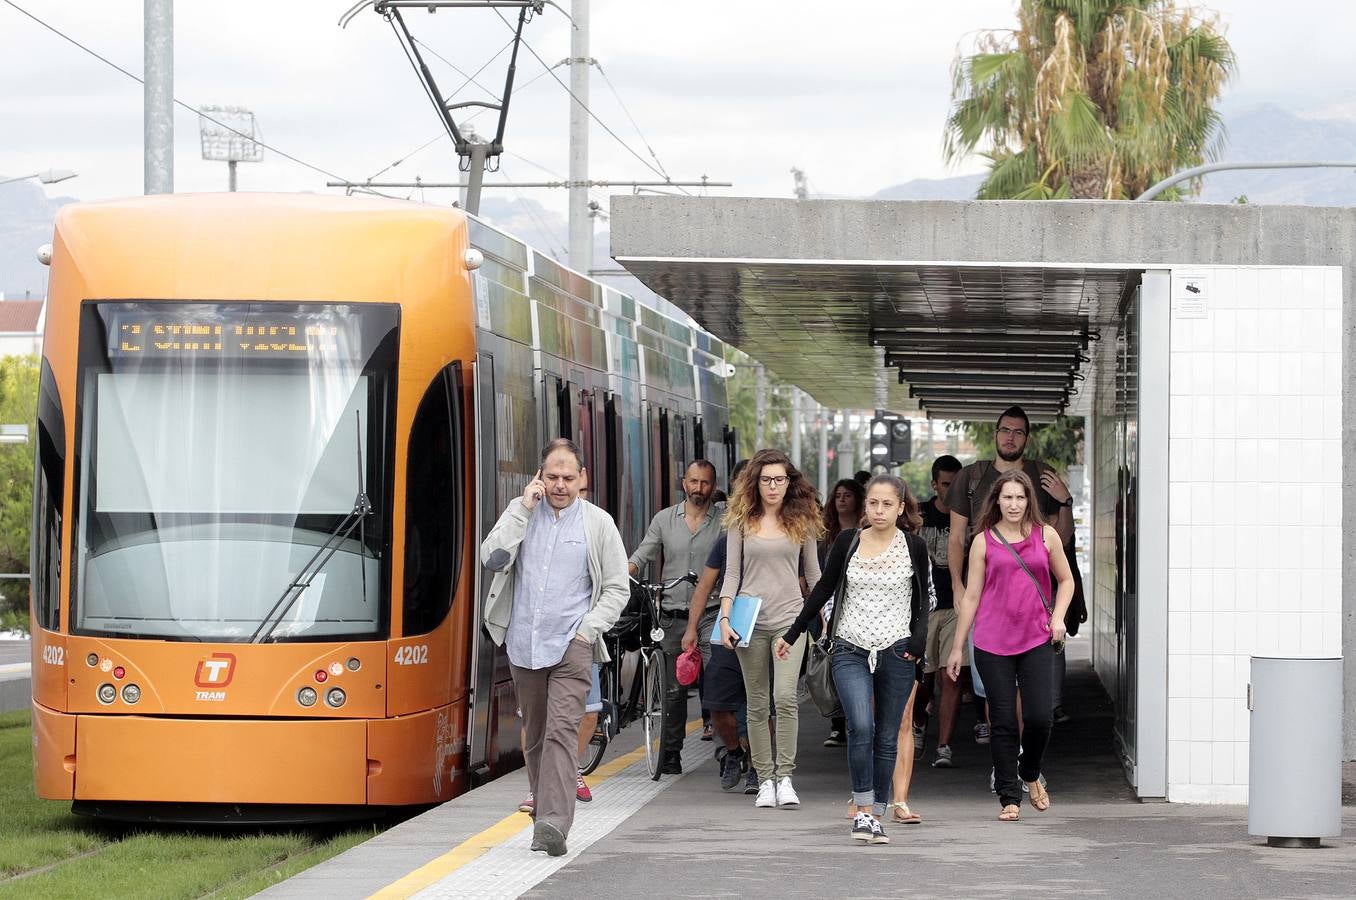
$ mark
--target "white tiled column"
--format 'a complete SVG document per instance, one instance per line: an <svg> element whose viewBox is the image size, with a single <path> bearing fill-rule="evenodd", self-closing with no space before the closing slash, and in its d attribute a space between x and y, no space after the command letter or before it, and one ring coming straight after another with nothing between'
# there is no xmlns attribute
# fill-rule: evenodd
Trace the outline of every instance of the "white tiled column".
<svg viewBox="0 0 1356 900"><path fill-rule="evenodd" d="M1168 607L1168 799L1191 802L1247 802L1248 720L1245 699L1250 655L1310 658L1341 655L1341 270L1336 268L1178 267L1173 270L1173 309L1169 388ZM1182 306L1180 284L1190 276L1207 286L1203 311Z"/></svg>

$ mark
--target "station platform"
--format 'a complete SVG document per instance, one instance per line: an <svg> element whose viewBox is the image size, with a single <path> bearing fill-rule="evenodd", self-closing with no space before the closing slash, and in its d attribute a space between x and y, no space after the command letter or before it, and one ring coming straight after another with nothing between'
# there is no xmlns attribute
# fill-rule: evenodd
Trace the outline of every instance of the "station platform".
<svg viewBox="0 0 1356 900"><path fill-rule="evenodd" d="M807 704L802 707L796 786L802 802L796 809L755 809L752 796L720 791L711 743L701 742L695 718L684 748L684 774L650 782L634 736L613 746L591 782L595 800L579 805L566 856L555 859L530 851L530 819L515 809L526 792L526 772L517 771L414 818L261 894L270 898L467 897L637 898L642 897L1007 897L1011 896L1194 897L1349 896L1356 873L1356 809L1344 808L1344 834L1315 850L1274 849L1247 833L1246 807L1140 803L1133 798L1113 749L1112 708L1087 660L1087 640L1071 640L1064 706L1073 719L1057 726L1045 766L1053 806L1043 814L1023 803L1021 822L1000 823L996 798L988 792L989 748L973 742L971 713L963 711L954 742L955 768L933 769L936 720L929 727L926 755L916 768L909 803L924 819L919 825L886 825L891 844L860 846L849 838L847 749L822 747L828 724Z"/></svg>

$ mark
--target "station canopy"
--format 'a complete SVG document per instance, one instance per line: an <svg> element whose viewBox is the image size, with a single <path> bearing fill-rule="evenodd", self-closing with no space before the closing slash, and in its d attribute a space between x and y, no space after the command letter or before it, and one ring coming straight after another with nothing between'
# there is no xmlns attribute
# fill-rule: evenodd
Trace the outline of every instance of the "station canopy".
<svg viewBox="0 0 1356 900"><path fill-rule="evenodd" d="M762 363L777 377L798 385L827 408L873 408L876 404L876 375L883 352L890 410L948 419L991 419L997 410L1019 402L1036 421L1086 411L1091 383L1090 344L1100 338L1140 274L1137 270L1111 266L964 259L963 247L946 247L946 256L921 255L925 247L909 245L906 228L882 250L870 241L853 241L841 210L892 206L897 215L924 217L936 203L620 198L613 219L613 256L645 285L688 312L703 327ZM664 223L681 223L681 229L665 228ZM861 227L880 237L865 221Z"/></svg>

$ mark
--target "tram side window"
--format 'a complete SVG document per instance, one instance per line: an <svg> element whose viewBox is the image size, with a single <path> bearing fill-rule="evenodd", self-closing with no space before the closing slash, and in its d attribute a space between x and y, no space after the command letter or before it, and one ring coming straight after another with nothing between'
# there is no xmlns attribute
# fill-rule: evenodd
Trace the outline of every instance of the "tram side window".
<svg viewBox="0 0 1356 900"><path fill-rule="evenodd" d="M442 371L428 388L418 407L410 434L407 467L404 592L404 635L424 634L438 626L449 612L459 571L462 534L460 486L465 481L460 410L460 365L455 363Z"/></svg>
<svg viewBox="0 0 1356 900"><path fill-rule="evenodd" d="M57 630L59 626L59 592L61 521L64 493L64 456L65 448L64 419L60 397L51 368L44 359L40 377L37 430L38 464L35 471L30 571L32 575L31 586L36 625L49 630Z"/></svg>

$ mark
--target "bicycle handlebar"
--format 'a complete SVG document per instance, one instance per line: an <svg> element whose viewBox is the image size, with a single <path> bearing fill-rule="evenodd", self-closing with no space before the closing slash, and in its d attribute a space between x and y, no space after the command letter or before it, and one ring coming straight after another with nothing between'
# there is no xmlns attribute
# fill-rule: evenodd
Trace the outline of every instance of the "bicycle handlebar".
<svg viewBox="0 0 1356 900"><path fill-rule="evenodd" d="M684 575L667 582L642 582L634 576L629 576L631 582L638 587L647 591L668 591L682 583L696 584L698 577L695 573L690 571Z"/></svg>

